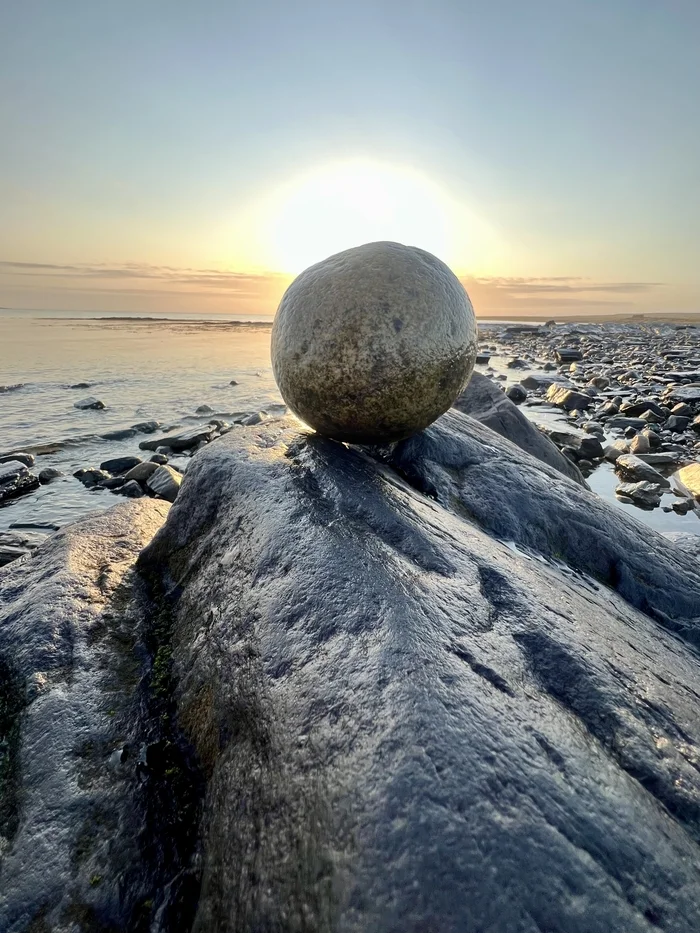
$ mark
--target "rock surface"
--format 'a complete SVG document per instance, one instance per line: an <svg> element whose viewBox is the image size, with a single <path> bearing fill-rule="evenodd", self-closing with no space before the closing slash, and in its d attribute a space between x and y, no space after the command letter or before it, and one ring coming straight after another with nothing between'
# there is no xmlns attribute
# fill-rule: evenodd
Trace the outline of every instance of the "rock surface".
<svg viewBox="0 0 700 933"><path fill-rule="evenodd" d="M548 464L581 485L586 485L580 472L574 464L561 454L554 444L526 418L506 396L501 389L480 373L473 373L469 383L454 404L455 408L477 420L541 461Z"/></svg>
<svg viewBox="0 0 700 933"><path fill-rule="evenodd" d="M74 408L81 410L103 410L105 407L104 403L94 397L88 397L74 403Z"/></svg>
<svg viewBox="0 0 700 933"><path fill-rule="evenodd" d="M166 525L140 561L170 606L177 715L207 775L204 854L196 930L293 929L491 931L565 930L574 933L694 930L700 921L700 859L696 801L700 777L694 763L700 735L697 713L700 570L693 559L459 412L451 411L428 430L396 447L389 466L318 436L301 436L285 421L228 436L197 455ZM509 541L533 549L529 555L494 539L495 528ZM555 547L566 564L545 563Z"/></svg>
<svg viewBox="0 0 700 933"><path fill-rule="evenodd" d="M160 465L146 480L146 485L153 493L170 502L174 502L179 490L183 475L173 468L167 465Z"/></svg>
<svg viewBox="0 0 700 933"><path fill-rule="evenodd" d="M0 464L0 503L36 489L39 485L39 480L37 476L30 472L26 464L18 460L7 459Z"/></svg>
<svg viewBox="0 0 700 933"><path fill-rule="evenodd" d="M344 440L362 443L381 443L403 438L423 428L448 409L465 386L473 368L477 349L477 327L472 307L463 285L443 262L423 250L390 242L377 242L341 252L303 271L285 291L272 328L271 353L274 375L283 398L291 410L319 432Z"/></svg>
<svg viewBox="0 0 700 933"><path fill-rule="evenodd" d="M158 868L148 856L149 806L147 799L156 779L146 771L136 774L140 745L149 742L149 724L142 722L140 679L146 673L148 653L126 605L126 581L137 555L167 514L167 503L143 500L118 506L57 533L28 559L0 569L0 928L4 933L93 930L141 930L142 902L152 896Z"/></svg>
<svg viewBox="0 0 700 933"><path fill-rule="evenodd" d="M30 559L0 572L0 660L7 664L16 788L0 864L0 928L15 933L47 929L202 933L230 931L526 933L549 930L570 933L694 933L700 926L700 717L700 566L695 555L637 523L463 412L452 409L427 430L389 449L360 450L300 430L291 418L238 429L209 445L194 457L167 520L130 574L134 554L163 516L164 503L138 499L55 536Z"/></svg>

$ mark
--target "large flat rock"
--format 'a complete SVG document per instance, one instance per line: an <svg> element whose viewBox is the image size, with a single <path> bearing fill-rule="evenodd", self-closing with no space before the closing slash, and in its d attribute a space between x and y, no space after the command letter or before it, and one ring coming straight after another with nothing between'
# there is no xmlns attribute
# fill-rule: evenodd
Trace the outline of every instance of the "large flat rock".
<svg viewBox="0 0 700 933"><path fill-rule="evenodd" d="M435 931L439 932L694 933L700 928L699 630L700 570L697 560L460 412L451 411L425 432L397 446L388 463L341 444L303 433L289 419L241 429L211 444L194 458L167 521L139 562L152 590L177 720L192 746L206 786L201 838L192 848L192 868L201 883L192 930Z"/></svg>

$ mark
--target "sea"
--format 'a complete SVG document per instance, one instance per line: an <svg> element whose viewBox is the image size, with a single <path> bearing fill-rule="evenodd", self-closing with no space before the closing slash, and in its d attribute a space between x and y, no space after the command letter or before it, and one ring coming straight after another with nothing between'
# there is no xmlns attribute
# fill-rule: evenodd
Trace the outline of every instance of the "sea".
<svg viewBox="0 0 700 933"><path fill-rule="evenodd" d="M120 441L104 440L102 434L153 419L162 423L161 433L176 427L190 428L214 418L229 420L243 413L262 411L277 414L283 405L270 368L271 319L232 314L219 316L158 314L118 316L85 312L17 311L0 309L0 385L21 385L18 389L0 394L0 455L20 450L36 454L35 473L47 467L59 468L65 475L0 507L0 532L12 528L57 529L94 510L107 508L121 500L108 490L88 490L72 475L81 468L96 467L111 457L134 454L148 456L137 447L146 434ZM587 481L593 490L615 506L657 531L700 534L698 512L683 516L665 513L659 508L648 512L618 501L613 493L618 481L610 464L601 464ZM520 408L532 421L565 422L558 409ZM88 396L96 397L105 404L104 410L78 410L74 403ZM489 363L515 382L519 378L496 356ZM170 462L185 472L190 459L175 456ZM212 411L196 412L203 405Z"/></svg>

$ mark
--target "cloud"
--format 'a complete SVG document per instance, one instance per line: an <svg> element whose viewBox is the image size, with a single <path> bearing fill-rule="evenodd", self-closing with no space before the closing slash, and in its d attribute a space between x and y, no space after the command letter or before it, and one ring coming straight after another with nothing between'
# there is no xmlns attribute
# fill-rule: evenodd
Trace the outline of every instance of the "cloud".
<svg viewBox="0 0 700 933"><path fill-rule="evenodd" d="M182 268L131 263L116 265L94 264L57 264L8 261L0 261L0 274L22 277L58 279L69 279L73 282L95 280L130 281L147 280L165 285L190 285L228 290L237 293L255 291L263 284L282 283L290 277L277 273L268 272L258 273L245 273L226 270Z"/></svg>
<svg viewBox="0 0 700 933"><path fill-rule="evenodd" d="M467 288L472 284L500 290L514 296L534 294L582 294L599 292L637 294L646 292L660 287L665 283L653 282L615 282L599 283L578 277L531 278L478 277L465 277L461 279Z"/></svg>
<svg viewBox="0 0 700 933"><path fill-rule="evenodd" d="M151 310L158 307L169 308L176 304L182 309L242 310L271 315L292 276L271 272L242 272L228 269L181 267L140 263L65 264L0 260L0 304L40 304L56 307L82 307L87 303L133 310ZM662 283L633 281L598 281L577 276L529 277L494 277L462 276L462 280L480 317L490 315L551 315L611 309L626 311L657 304Z"/></svg>

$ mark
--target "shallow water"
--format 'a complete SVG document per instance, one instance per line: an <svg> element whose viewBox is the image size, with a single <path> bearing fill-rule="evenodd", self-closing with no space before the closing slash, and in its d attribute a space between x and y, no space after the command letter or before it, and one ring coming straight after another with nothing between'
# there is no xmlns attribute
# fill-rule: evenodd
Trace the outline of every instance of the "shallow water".
<svg viewBox="0 0 700 933"><path fill-rule="evenodd" d="M0 508L0 531L17 522L43 522L63 524L92 509L106 507L120 501L109 491L88 491L71 475L77 468L94 466L115 455L139 454L138 443L148 435L139 435L124 441L102 441L98 434L147 420L163 421L164 428L179 424L186 428L209 420L207 415L195 415L196 407L206 404L223 417L238 412L259 410L281 401L272 377L269 355L270 324L247 327L221 322L54 319L0 315L0 384L25 383L22 389L0 395L0 452L30 448L38 444L62 442L62 450L37 457L35 472L49 466L63 470L67 476ZM105 410L76 410L73 402L91 395L105 402ZM69 388L80 381L91 384L86 390Z"/></svg>
<svg viewBox="0 0 700 933"><path fill-rule="evenodd" d="M282 402L273 379L269 357L270 323L260 321L248 326L235 322L180 318L176 320L49 315L0 311L0 384L25 383L22 389L0 395L0 453L57 443L61 445L55 452L37 455L35 472L50 466L63 470L67 475L0 508L0 531L20 522L60 526L92 510L105 508L121 500L106 490L87 490L71 475L76 469L94 466L111 457L133 454L149 457L137 445L149 435L139 435L124 441L104 441L99 434L151 419L163 422L163 430L179 424L185 429L217 416L225 419L237 413L266 410ZM616 481L611 465L603 464L588 480L592 489L619 508L656 530L700 533L698 512L683 517L658 510L647 512L618 501L613 494ZM557 409L524 406L521 410L535 422L558 420L566 423ZM77 411L73 402L91 395L104 401L105 410ZM490 364L516 382L522 376L505 369L505 360L493 355ZM214 410L212 415L196 415L197 407L207 404ZM171 463L185 470L188 457L173 457ZM82 381L91 384L86 390L69 388Z"/></svg>

